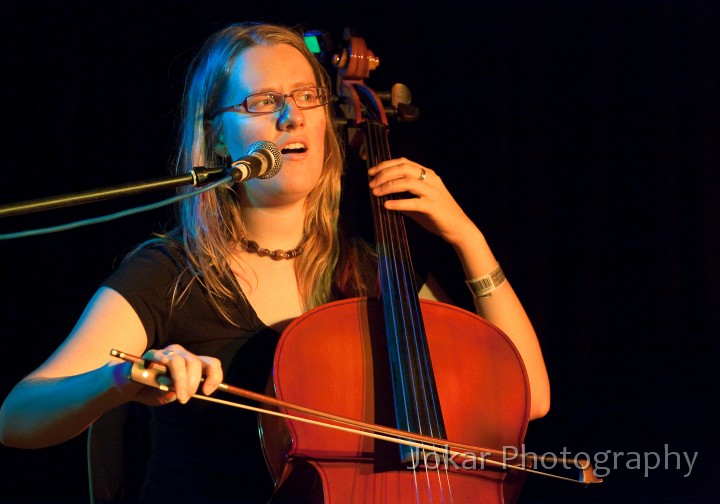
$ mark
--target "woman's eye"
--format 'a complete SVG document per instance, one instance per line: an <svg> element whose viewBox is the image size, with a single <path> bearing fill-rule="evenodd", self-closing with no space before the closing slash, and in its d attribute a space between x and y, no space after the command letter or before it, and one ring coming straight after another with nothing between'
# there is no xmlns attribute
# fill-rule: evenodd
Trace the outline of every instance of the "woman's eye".
<svg viewBox="0 0 720 504"><path fill-rule="evenodd" d="M276 105L277 101L273 96L269 95L264 95L262 96L252 97L248 99L248 103L247 103L249 111L260 111L270 109L274 109Z"/></svg>

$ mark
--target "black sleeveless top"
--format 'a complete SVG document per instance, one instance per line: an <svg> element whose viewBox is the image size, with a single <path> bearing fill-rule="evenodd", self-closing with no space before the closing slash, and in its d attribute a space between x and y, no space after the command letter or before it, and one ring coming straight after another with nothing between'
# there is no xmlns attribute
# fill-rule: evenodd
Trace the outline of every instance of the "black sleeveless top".
<svg viewBox="0 0 720 504"><path fill-rule="evenodd" d="M261 451L256 413L199 400L192 400L184 405L176 402L160 407L145 408L149 414L149 453L141 497L143 502L175 502L213 503L268 502L273 487ZM137 312L147 332L149 348L161 348L172 343L179 343L195 354L215 356L221 360L226 383L258 392L264 392L279 334L263 324L249 305L238 302L237 306L231 308L240 319L251 321L249 327L241 329L225 321L213 308L199 282L193 282L179 304L172 306L172 294L178 275L185 268L182 250L162 245L142 249L124 262L103 284L121 294Z"/></svg>

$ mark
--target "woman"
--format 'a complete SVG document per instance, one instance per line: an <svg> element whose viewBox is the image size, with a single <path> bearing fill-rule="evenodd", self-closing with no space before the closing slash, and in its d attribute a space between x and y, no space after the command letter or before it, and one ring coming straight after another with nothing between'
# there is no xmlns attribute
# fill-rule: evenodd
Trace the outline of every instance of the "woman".
<svg viewBox="0 0 720 504"><path fill-rule="evenodd" d="M212 166L242 157L254 141L271 141L281 149L284 164L277 175L198 195L181 203L177 229L140 246L98 290L70 335L49 359L12 389L0 411L0 440L7 446L36 449L61 443L81 433L102 414L131 400L151 407L151 453L143 495L149 501L238 502L266 501L272 489L260 452L254 415L188 399L197 391L210 395L222 381L261 392L265 387L277 338L288 323L311 308L345 296L372 295L376 281L372 254L362 242L343 233L337 226L343 155L328 105L329 78L296 32L283 27L261 24L236 24L218 32L208 40L193 63L187 84L177 172L185 173L195 166ZM414 197L387 201L388 210L404 212L452 245L469 280L495 273L496 282L489 287L474 281L476 311L508 334L524 359L531 385L531 419L545 415L549 407L549 386L541 351L531 323L478 228L461 210L434 171L403 158L385 161L369 170L371 191L378 196L407 191ZM129 380L129 364L108 357L112 348L167 365L173 380L171 390L164 392ZM428 283L420 290L423 297L436 298L441 294ZM258 248L281 251L273 259Z"/></svg>

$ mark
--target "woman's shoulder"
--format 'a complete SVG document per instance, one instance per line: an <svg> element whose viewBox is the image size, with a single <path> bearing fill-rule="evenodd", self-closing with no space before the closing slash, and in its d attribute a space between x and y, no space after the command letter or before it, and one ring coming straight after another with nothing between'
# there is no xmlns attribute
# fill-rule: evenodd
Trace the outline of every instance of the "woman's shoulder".
<svg viewBox="0 0 720 504"><path fill-rule="evenodd" d="M186 269L186 256L183 248L177 241L166 238L153 238L135 247L129 252L120 258L118 265L103 285L115 287L129 284L147 287L153 284L168 284L178 277L180 273Z"/></svg>
<svg viewBox="0 0 720 504"><path fill-rule="evenodd" d="M181 243L170 237L163 236L150 239L138 245L125 255L120 262L120 267L130 264L153 263L158 264L173 265L182 269L186 263L186 253Z"/></svg>

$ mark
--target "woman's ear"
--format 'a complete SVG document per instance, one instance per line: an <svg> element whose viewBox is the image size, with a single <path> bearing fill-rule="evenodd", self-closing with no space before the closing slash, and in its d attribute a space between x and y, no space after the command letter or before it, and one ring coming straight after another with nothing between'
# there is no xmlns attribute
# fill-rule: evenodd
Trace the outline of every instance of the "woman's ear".
<svg viewBox="0 0 720 504"><path fill-rule="evenodd" d="M217 136L217 140L215 146L215 152L219 157L224 158L228 157L229 153L224 140L224 136L221 131Z"/></svg>
<svg viewBox="0 0 720 504"><path fill-rule="evenodd" d="M214 142L214 150L215 154L222 158L225 158L229 156L229 153L225 143L224 136L220 123L216 124L208 120L205 125L211 132L211 136Z"/></svg>

